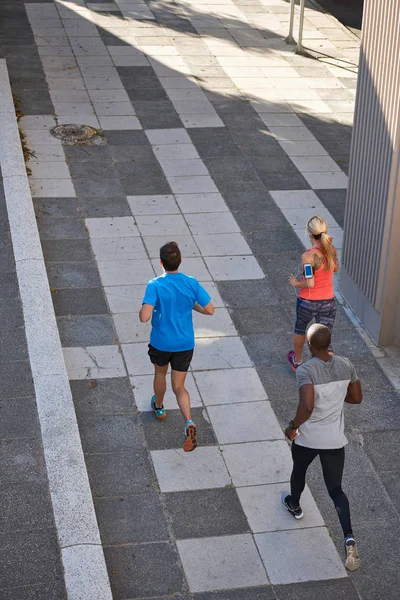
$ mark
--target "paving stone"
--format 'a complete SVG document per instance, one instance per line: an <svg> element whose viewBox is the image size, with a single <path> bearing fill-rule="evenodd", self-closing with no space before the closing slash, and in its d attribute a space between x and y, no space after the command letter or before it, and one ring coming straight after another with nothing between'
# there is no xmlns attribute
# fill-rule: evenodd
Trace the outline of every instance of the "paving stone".
<svg viewBox="0 0 400 600"><path fill-rule="evenodd" d="M197 340L196 347L192 363L192 367L194 371L198 371L230 368L233 369L244 367L251 367L252 363L240 338L202 338Z"/></svg>
<svg viewBox="0 0 400 600"><path fill-rule="evenodd" d="M64 347L89 346L106 346L115 343L116 336L111 317L104 315L85 315L63 316L57 318L57 323L60 335L61 343Z"/></svg>
<svg viewBox="0 0 400 600"><path fill-rule="evenodd" d="M110 146L110 149L113 160L119 163L123 162L132 163L132 162L141 164L139 165L150 164L148 165L155 164L154 154L150 144L142 145L134 145L130 146L120 145Z"/></svg>
<svg viewBox="0 0 400 600"><path fill-rule="evenodd" d="M139 321L137 312L133 313L114 314L114 323L118 339L120 343L129 343L144 342L148 340L150 336L151 326L150 322L144 324Z"/></svg>
<svg viewBox="0 0 400 600"><path fill-rule="evenodd" d="M182 126L182 122L178 114L174 108L171 102L159 100L149 101L142 101L136 100L134 103L134 107L137 115L143 128L149 130L149 129L170 128L178 128Z"/></svg>
<svg viewBox="0 0 400 600"><path fill-rule="evenodd" d="M46 600L67 600L65 585L63 581L57 581L55 579L47 583L30 585L25 587L18 587L19 600L35 600L41 596L46 598ZM15 600L15 592L16 588L12 587L12 588L1 590L5 600Z"/></svg>
<svg viewBox="0 0 400 600"><path fill-rule="evenodd" d="M28 359L28 352L25 333L24 329L22 327L17 329L2 329L0 339L0 359L2 362L15 361L24 361Z"/></svg>
<svg viewBox="0 0 400 600"><path fill-rule="evenodd" d="M271 583L276 584L290 583L311 580L342 578L346 576L346 572L326 528L318 527L292 531L271 532L255 535L256 542L270 578ZM323 554L318 550L321 544L325 547Z"/></svg>
<svg viewBox="0 0 400 600"><path fill-rule="evenodd" d="M182 590L184 581L182 572L177 562L176 552L170 543L154 543L131 546L105 547L105 557L108 568L113 594L116 598L141 597L148 597L152 594L173 594ZM149 570L154 574L149 580L148 576ZM136 572L136 576L132 579L132 572Z"/></svg>
<svg viewBox="0 0 400 600"><path fill-rule="evenodd" d="M89 240L85 239L81 239L65 240L66 239L56 240L42 240L41 243L44 256L46 263L57 262L64 262L69 261L73 262L82 261L90 261L92 257Z"/></svg>
<svg viewBox="0 0 400 600"><path fill-rule="evenodd" d="M261 279L265 276L256 259L252 256L231 256L229 257L209 257L205 259L206 264L212 276L216 281L227 280L246 280L250 278Z"/></svg>
<svg viewBox="0 0 400 600"><path fill-rule="evenodd" d="M220 450L216 447L209 446L197 448L196 452L189 454L180 449L155 451L151 452L151 455L161 491L167 492L214 488L222 488L230 484L230 478L224 464ZM195 479L190 475L195 469L196 477Z"/></svg>
<svg viewBox="0 0 400 600"><path fill-rule="evenodd" d="M139 237L129 237L117 238L104 238L106 239L96 238L92 238L92 249L98 261L111 259L116 260L120 259L125 260L145 259L147 256L143 243Z"/></svg>
<svg viewBox="0 0 400 600"><path fill-rule="evenodd" d="M194 592L241 587L245 587L249 585L260 585L267 584L268 580L252 538L248 533L234 536L204 538L196 540L181 540L177 542L178 549L184 567L190 590Z"/></svg>
<svg viewBox="0 0 400 600"><path fill-rule="evenodd" d="M190 232L182 216L180 215L166 215L161 218L154 216L138 215L136 219L138 228L142 236L161 235L167 236L182 235L190 235Z"/></svg>
<svg viewBox="0 0 400 600"><path fill-rule="evenodd" d="M280 483L258 486L244 487L238 489L238 495L249 523L253 532L257 533L270 531L293 530L302 528L317 527L323 526L324 522L312 496L307 486L301 496L301 503L304 513L304 518L300 520L296 520L282 507L282 498L286 494L290 493L290 487L289 483Z"/></svg>
<svg viewBox="0 0 400 600"><path fill-rule="evenodd" d="M101 285L98 271L94 262L84 261L78 262L53 262L48 264L47 269L50 287L56 289L71 288L94 287L98 287Z"/></svg>
<svg viewBox="0 0 400 600"><path fill-rule="evenodd" d="M50 497L48 489L47 483L22 482L6 484L2 486L2 493L0 501L2 517L0 519L0 525L2 533L7 533L26 530L31 532L46 529L50 529L54 527L54 522Z"/></svg>
<svg viewBox="0 0 400 600"><path fill-rule="evenodd" d="M103 315L108 313L108 308L101 288L89 288L87 289L80 289L72 290L66 289L62 290L58 290L52 293L53 304L56 316L60 317L70 315Z"/></svg>
<svg viewBox="0 0 400 600"><path fill-rule="evenodd" d="M79 427L84 453L103 453L137 451L142 449L144 442L144 435L136 415L103 415L89 416L80 421Z"/></svg>
<svg viewBox="0 0 400 600"><path fill-rule="evenodd" d="M144 430L149 451L181 448L184 439L183 434L184 421L179 410L168 410L168 422L161 423L155 418L153 413L149 411L143 412L140 419ZM209 419L204 409L198 408L192 408L192 417L198 429L198 444L203 447L217 444L216 439L210 424ZM147 403L149 406L149 398L152 396L148 396Z"/></svg>
<svg viewBox="0 0 400 600"><path fill-rule="evenodd" d="M179 213L179 209L172 195L157 195L153 196L128 196L128 202L133 215L147 215L154 214L158 215L163 214L168 214Z"/></svg>
<svg viewBox="0 0 400 600"><path fill-rule="evenodd" d="M273 588L269 586L265 587L260 587L242 588L234 590L225 590L213 592L209 592L194 594L193 598L196 600L275 600L274 595Z"/></svg>
<svg viewBox="0 0 400 600"><path fill-rule="evenodd" d="M172 528L177 539L196 538L219 535L229 535L247 533L249 529L247 521L240 504L236 491L231 488L190 491L164 494L163 499L171 519ZM197 518L192 518L195 513Z"/></svg>
<svg viewBox="0 0 400 600"><path fill-rule="evenodd" d="M160 501L154 492L110 498L100 498L95 501L95 508L100 528L102 543L106 545L137 543L159 541L168 539L168 533Z"/></svg>
<svg viewBox="0 0 400 600"><path fill-rule="evenodd" d="M317 195L326 208L332 215L342 229L344 225L344 219L345 209L347 190L335 189L329 190L318 190Z"/></svg>
<svg viewBox="0 0 400 600"><path fill-rule="evenodd" d="M278 422L269 402L252 402L248 403L242 403L234 404L231 408L228 415L224 406L210 406L208 412L219 443L225 444L266 440L270 440L283 439L283 434Z"/></svg>
<svg viewBox="0 0 400 600"><path fill-rule="evenodd" d="M278 299L276 293L272 284L268 280L266 276L263 280L221 281L218 282L218 289L222 296L226 306L231 308L240 307L240 312L247 307L254 307L259 309L267 305L269 311L272 305L278 304ZM235 310L231 315L235 316Z"/></svg>
<svg viewBox="0 0 400 600"><path fill-rule="evenodd" d="M231 315L236 328L240 335L246 335L255 334L263 332L269 333L282 331L291 331L292 327L292 320L291 315L286 312L281 306L270 306L265 303L265 309L260 313L259 307L245 308L235 309L231 310Z"/></svg>
<svg viewBox="0 0 400 600"><path fill-rule="evenodd" d="M101 278L104 286L126 285L143 284L147 284L149 280L154 278L154 273L151 262L147 259L140 260L116 260L100 261L98 264Z"/></svg>
<svg viewBox="0 0 400 600"><path fill-rule="evenodd" d="M109 238L113 239L137 236L139 235L133 217L126 217L122 218L86 219L86 226L92 239L104 239Z"/></svg>
<svg viewBox="0 0 400 600"><path fill-rule="evenodd" d="M141 344L142 356L142 360L146 360L147 371L153 374L143 375L135 375L130 379L135 399L136 405L139 411L146 412L151 412L150 400L154 394L153 387L153 378L154 368L147 355L147 345ZM191 408L204 407L197 388L192 373L188 372L185 383L185 386L190 396ZM172 410L177 409L177 403L176 398L168 381L167 390L164 399L164 407L168 410ZM134 348L137 344L128 346Z"/></svg>
<svg viewBox="0 0 400 600"><path fill-rule="evenodd" d="M0 364L0 398L4 399L19 398L31 396L34 394L34 389L29 361L16 361L14 362L4 362Z"/></svg>
<svg viewBox="0 0 400 600"><path fill-rule="evenodd" d="M11 329L23 326L24 324L21 301L17 298L5 298L0 300L0 329Z"/></svg>
<svg viewBox="0 0 400 600"><path fill-rule="evenodd" d="M229 472L232 478L233 484L237 487L266 483L276 483L285 482L289 480L292 468L292 461L286 441L281 441L268 441L234 444L223 446L223 455ZM259 460L254 464L254 456L257 455Z"/></svg>
<svg viewBox="0 0 400 600"><path fill-rule="evenodd" d="M70 382L76 412L79 420L96 415L133 413L136 411L134 399L128 378L123 377L118 378L91 380L74 380Z"/></svg>
<svg viewBox="0 0 400 600"><path fill-rule="evenodd" d="M124 195L124 197L112 198L106 198L90 197L88 198L80 197L80 201L84 218L120 217L130 216L129 206Z"/></svg>
<svg viewBox="0 0 400 600"><path fill-rule="evenodd" d="M117 346L90 346L92 347L81 348L77 347L67 348L63 348L65 362L69 379L90 379L116 377L125 376L125 372L122 360Z"/></svg>
<svg viewBox="0 0 400 600"><path fill-rule="evenodd" d="M16 400L0 400L0 410L2 417L0 427L0 437L4 439L9 438L34 436L39 434L39 426L34 398L20 398Z"/></svg>
<svg viewBox="0 0 400 600"><path fill-rule="evenodd" d="M120 182L117 178L113 179L109 178L105 179L94 179L87 178L83 179L74 179L74 186L77 196L88 197L86 198L95 197L105 197L110 199L123 197L124 193Z"/></svg>
<svg viewBox="0 0 400 600"><path fill-rule="evenodd" d="M359 597L356 591L353 583L351 579L347 577L342 579L332 579L325 581L312 581L286 585L277 585L273 587L277 600L309 600L313 598L325 598L325 600L357 600Z"/></svg>
<svg viewBox="0 0 400 600"><path fill-rule="evenodd" d="M42 216L37 219L39 234L42 240L49 239L86 239L87 235L85 229L83 221L79 216L75 217L69 217L57 218Z"/></svg>
<svg viewBox="0 0 400 600"><path fill-rule="evenodd" d="M6 533L0 534L0 543L2 562L0 585L2 589L13 586L19 586L44 583L62 578L62 572L59 554L57 538L55 529L51 528L43 531L30 531ZM33 560L31 554L33 548L38 549Z"/></svg>

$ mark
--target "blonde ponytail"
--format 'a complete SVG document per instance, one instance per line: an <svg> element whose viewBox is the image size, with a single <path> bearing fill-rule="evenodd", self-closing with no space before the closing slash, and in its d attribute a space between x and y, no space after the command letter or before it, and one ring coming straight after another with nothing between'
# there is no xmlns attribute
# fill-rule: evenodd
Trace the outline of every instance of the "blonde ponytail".
<svg viewBox="0 0 400 600"><path fill-rule="evenodd" d="M324 219L318 216L313 216L308 220L306 227L308 233L312 235L315 239L319 240L320 248L325 255L326 261L325 270L334 270L335 266L336 255L335 250L332 244L332 237L327 232L327 225Z"/></svg>

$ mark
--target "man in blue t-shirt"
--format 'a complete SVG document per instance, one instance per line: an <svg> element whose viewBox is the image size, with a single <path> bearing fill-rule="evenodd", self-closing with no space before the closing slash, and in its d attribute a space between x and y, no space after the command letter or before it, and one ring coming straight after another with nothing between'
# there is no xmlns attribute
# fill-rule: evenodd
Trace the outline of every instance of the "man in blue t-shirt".
<svg viewBox="0 0 400 600"><path fill-rule="evenodd" d="M182 449L187 453L197 448L197 429L191 418L190 397L185 387L186 375L193 355L195 342L192 315L192 309L204 315L214 315L214 308L210 296L196 279L178 272L182 260L180 250L176 242L169 242L160 248L160 263L164 270L164 274L152 280L148 283L139 316L141 322L147 322L152 318L152 327L148 354L155 368L154 383L154 394L151 400L151 406L158 420L167 417L163 404L166 388L166 376L169 364L171 364L171 384L185 422L185 441Z"/></svg>

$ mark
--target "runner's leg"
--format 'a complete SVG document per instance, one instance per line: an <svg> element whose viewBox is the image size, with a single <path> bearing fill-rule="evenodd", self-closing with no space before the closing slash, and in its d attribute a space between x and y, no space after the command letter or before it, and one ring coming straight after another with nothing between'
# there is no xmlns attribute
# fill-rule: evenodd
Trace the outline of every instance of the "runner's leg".
<svg viewBox="0 0 400 600"><path fill-rule="evenodd" d="M293 469L290 482L291 486L291 505L295 507L299 506L300 498L305 486L305 479L307 470L309 466L318 454L318 450L308 448L300 446L293 442L292 447Z"/></svg>
<svg viewBox="0 0 400 600"><path fill-rule="evenodd" d="M185 387L185 383L187 371L177 371L173 369L171 371L171 382L173 391L176 396L177 401L182 414L186 422L191 420L190 401L190 397L188 392Z"/></svg>
<svg viewBox="0 0 400 600"><path fill-rule="evenodd" d="M342 489L342 480L345 457L345 447L333 450L320 450L320 459L322 467L324 479L328 492L334 503L343 531L345 538L353 536L352 530L349 505L348 499Z"/></svg>
<svg viewBox="0 0 400 600"><path fill-rule="evenodd" d="M161 408L163 405L164 397L166 390L166 376L168 369L168 364L164 366L159 366L154 364L155 371L153 384L154 392L155 397L156 395L155 406L157 408Z"/></svg>

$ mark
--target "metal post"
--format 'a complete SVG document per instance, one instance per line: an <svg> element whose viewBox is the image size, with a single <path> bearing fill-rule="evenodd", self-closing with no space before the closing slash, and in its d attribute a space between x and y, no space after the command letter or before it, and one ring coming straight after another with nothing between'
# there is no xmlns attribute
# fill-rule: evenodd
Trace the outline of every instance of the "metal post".
<svg viewBox="0 0 400 600"><path fill-rule="evenodd" d="M297 0L290 0L290 14L289 29L289 33L287 38L285 39L286 43L295 43L295 40L293 36L295 7L296 1Z"/></svg>
<svg viewBox="0 0 400 600"><path fill-rule="evenodd" d="M300 0L300 5L299 24L298 39L297 44L296 53L302 54L304 52L303 49L302 43L304 24L304 22L305 0Z"/></svg>

